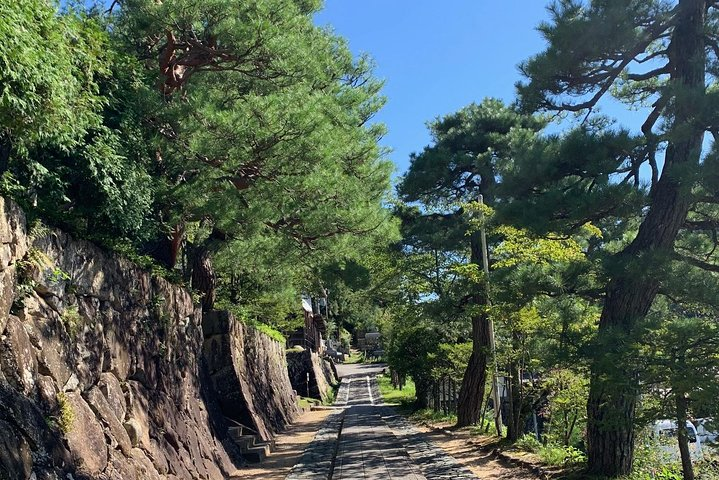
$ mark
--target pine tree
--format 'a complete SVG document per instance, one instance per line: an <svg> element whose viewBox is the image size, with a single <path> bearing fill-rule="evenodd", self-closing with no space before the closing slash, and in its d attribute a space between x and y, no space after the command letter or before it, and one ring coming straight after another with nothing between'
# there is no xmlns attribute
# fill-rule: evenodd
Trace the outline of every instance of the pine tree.
<svg viewBox="0 0 719 480"><path fill-rule="evenodd" d="M539 27L549 44L547 50L524 64L521 68L530 81L519 85L522 106L530 111L580 112L589 115L609 93L630 104L650 106L634 152L628 151L613 171L605 171L602 178L607 191L615 192L633 180L647 207L639 211L639 226L632 240L614 256L608 265L609 280L599 327L599 352L593 364L588 412L588 459L590 473L612 476L628 474L632 466L634 451L634 420L638 390L636 373L625 361L612 364L602 358L619 359L627 337L633 332L638 320L646 315L662 286L662 266L675 256L674 245L695 201L693 195L699 172L705 166L700 162L704 133L714 131L714 114L706 107L713 103L713 89L706 85L707 74L713 74L716 59L717 5L715 1L683 0L676 2L635 0L617 1L598 0L589 2L563 0L552 3L552 21ZM560 220L586 213L600 218L613 215L612 207L622 208L621 194L612 205L587 202L596 193L596 185L579 181L573 191L584 194L577 211L555 212L554 218ZM575 162L579 169L564 175L588 179L593 175L590 167L594 152L578 150ZM651 184L644 189L639 167L645 163L651 168ZM663 168L658 158L663 153ZM609 156L617 161L622 155Z"/></svg>
<svg viewBox="0 0 719 480"><path fill-rule="evenodd" d="M719 327L715 322L716 310L689 305L683 306L666 301L658 301L641 324L643 334L638 346L639 367L647 401L643 413L647 420L671 418L676 422L678 443L684 479L694 480L694 472L689 446L689 438L685 422L690 418L715 417L718 411L716 399L719 394L719 384L715 381L719 368Z"/></svg>
<svg viewBox="0 0 719 480"><path fill-rule="evenodd" d="M224 274L215 270L212 259L227 249L237 252L244 246L258 245L257 237L271 237L276 240L265 243L279 259L305 253L305 261L334 249L352 249L352 236L361 237L383 228L389 216L383 206L389 187L391 167L378 143L385 127L369 123L384 101L379 94L382 84L372 76L372 63L366 57L354 58L342 39L312 24L312 14L320 7L317 1L269 0L242 1L232 0L157 2L150 0L126 0L112 17L116 41L153 69L156 98L163 101L143 119L156 133L160 172L167 186L160 199L165 223L169 226L167 247L171 264L177 260L177 246L188 240L193 283L205 295L204 309L211 309L218 279ZM243 267L222 263L233 270L224 276L244 276ZM189 239L185 234L202 223L201 234ZM269 258L267 251L257 258Z"/></svg>
<svg viewBox="0 0 719 480"><path fill-rule="evenodd" d="M497 100L488 99L478 105L474 104L434 122L430 126L434 143L412 157L410 167L398 188L403 201L421 203L430 225L434 222L437 232L450 226L460 231L454 238L468 233L468 240L460 250L468 251L469 262L481 270L482 258L479 231L471 231L467 222L462 220L462 203L476 202L481 194L490 205L496 200L497 181L511 162L509 154L512 137L525 131L533 132L541 128L541 122L531 117L520 115ZM474 286L468 297L468 304L473 312L471 320L473 350L461 385L458 409L458 426L477 424L481 415L481 407L485 392L486 375L490 344L487 289L481 283Z"/></svg>

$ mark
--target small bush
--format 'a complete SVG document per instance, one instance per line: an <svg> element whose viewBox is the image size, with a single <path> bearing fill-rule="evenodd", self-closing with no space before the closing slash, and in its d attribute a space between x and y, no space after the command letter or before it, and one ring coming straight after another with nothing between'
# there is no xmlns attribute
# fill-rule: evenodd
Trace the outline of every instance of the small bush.
<svg viewBox="0 0 719 480"><path fill-rule="evenodd" d="M553 466L561 466L565 465L566 455L566 451L564 447L552 444L547 444L549 445L544 445L539 449L537 453L542 461L547 464Z"/></svg>
<svg viewBox="0 0 719 480"><path fill-rule="evenodd" d="M519 449L527 452L534 453L538 452L542 447L541 442L533 435L529 434L525 434L515 443L515 447Z"/></svg>
<svg viewBox="0 0 719 480"><path fill-rule="evenodd" d="M338 390L339 386L338 385L336 386L332 386L327 392L325 398L322 402L323 405L330 405L334 404Z"/></svg>
<svg viewBox="0 0 719 480"><path fill-rule="evenodd" d="M581 450L574 447L561 445L550 443L545 445L540 442L532 435L524 435L515 443L515 447L523 451L537 454L541 461L546 464L552 466L563 466L580 465L586 462L586 454Z"/></svg>
<svg viewBox="0 0 719 480"><path fill-rule="evenodd" d="M564 463L568 465L576 465L585 463L587 459L585 452L575 447L570 446L565 448L565 458Z"/></svg>
<svg viewBox="0 0 719 480"><path fill-rule="evenodd" d="M719 458L716 454L716 450L712 450L712 453L705 453L704 457L695 464L695 472L697 480L719 480Z"/></svg>
<svg viewBox="0 0 719 480"><path fill-rule="evenodd" d="M68 306L63 312L61 316L62 322L71 338L75 339L80 331L81 325L81 318L77 306Z"/></svg>
<svg viewBox="0 0 719 480"><path fill-rule="evenodd" d="M255 317L251 315L247 309L239 305L221 301L217 303L216 308L228 310L230 312L234 315L236 321L249 326L284 345L287 339L279 330L267 324L262 322Z"/></svg>
<svg viewBox="0 0 719 480"><path fill-rule="evenodd" d="M249 325L256 329L258 331L283 344L286 342L286 338L282 333L270 326L266 324L258 322L249 322Z"/></svg>

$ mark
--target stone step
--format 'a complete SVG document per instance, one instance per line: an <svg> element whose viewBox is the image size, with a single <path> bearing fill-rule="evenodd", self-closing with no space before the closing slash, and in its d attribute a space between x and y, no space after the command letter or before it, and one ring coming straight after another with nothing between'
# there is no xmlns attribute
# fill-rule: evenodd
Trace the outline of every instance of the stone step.
<svg viewBox="0 0 719 480"><path fill-rule="evenodd" d="M244 458L250 463L261 463L270 453L270 442L261 442L262 444L246 448L245 450L241 449L241 452Z"/></svg>
<svg viewBox="0 0 719 480"><path fill-rule="evenodd" d="M271 453L273 446L273 442L269 441L263 441L258 435L243 434L247 429L240 427L230 427L228 431L232 440L238 445L239 449L246 461L250 463L260 463Z"/></svg>
<svg viewBox="0 0 719 480"><path fill-rule="evenodd" d="M232 440L238 445L241 450L245 448L249 448L255 446L256 446L257 437L253 435L231 435Z"/></svg>

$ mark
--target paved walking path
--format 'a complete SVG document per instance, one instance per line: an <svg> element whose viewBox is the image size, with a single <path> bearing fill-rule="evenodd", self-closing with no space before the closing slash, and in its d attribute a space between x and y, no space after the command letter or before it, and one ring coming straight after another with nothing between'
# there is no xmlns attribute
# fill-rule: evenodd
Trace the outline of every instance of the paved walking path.
<svg viewBox="0 0 719 480"><path fill-rule="evenodd" d="M382 367L358 366L347 366L339 372L343 377L335 405L345 409L331 417L312 443L299 463L288 476L287 480L396 480L477 479L474 475L441 449L426 441L421 434L391 408L383 405L375 376Z"/></svg>

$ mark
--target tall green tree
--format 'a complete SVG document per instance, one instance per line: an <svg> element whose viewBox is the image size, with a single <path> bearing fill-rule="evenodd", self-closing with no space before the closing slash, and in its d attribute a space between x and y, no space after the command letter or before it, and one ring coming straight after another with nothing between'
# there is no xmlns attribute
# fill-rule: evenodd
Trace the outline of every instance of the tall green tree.
<svg viewBox="0 0 719 480"><path fill-rule="evenodd" d="M476 266L481 265L482 257L479 232L470 229L460 205L477 201L481 194L489 205L497 201L497 183L511 163L510 148L512 135L517 135L519 131L534 132L541 128L541 122L529 116L523 116L496 100L488 99L481 103L468 106L456 113L437 120L429 126L434 142L418 154L412 156L410 167L397 188L403 201L420 203L429 221L435 220L434 230L446 229L450 219L456 237L468 234L463 245L450 247L469 258L469 262ZM461 385L458 412L458 425L463 426L477 423L480 419L486 381L487 362L490 344L487 289L476 284L467 300L473 311L471 321L473 350Z"/></svg>
<svg viewBox="0 0 719 480"><path fill-rule="evenodd" d="M493 248L492 286L491 291L493 303L490 313L498 326L498 362L505 373L508 405L507 426L507 439L517 441L522 434L527 412L524 378L525 371L551 372L555 369L578 372L587 365L579 355L570 352L571 344L578 341L569 341L569 331L586 333L586 323L595 320L592 316L596 302L592 277L595 272L594 264L586 258L586 251L590 240L600 234L594 226L587 225L573 236L565 237L554 235L539 238L527 231L504 225L490 225L491 229L500 239ZM547 340L555 334L557 327L561 328L560 343L548 349ZM578 315L567 310L567 306L586 305ZM569 425L568 432L573 432L577 417ZM554 351L557 355L553 358L546 350ZM568 436L561 440L568 445Z"/></svg>
<svg viewBox="0 0 719 480"><path fill-rule="evenodd" d="M317 290L319 273L331 263L355 258L381 238L387 243L394 235L387 203L392 166L377 143L385 128L371 119L384 102L370 59L352 55L343 39L312 23L321 2L310 0L226 0L157 2L153 0L122 0L106 3L23 0L0 4L0 174L0 189L22 202L28 212L64 229L130 254L146 253L168 269L183 273L187 282L202 295L203 308L211 310L217 300L242 305L247 314L278 325L295 306L299 293Z"/></svg>
<svg viewBox="0 0 719 480"><path fill-rule="evenodd" d="M217 272L212 259L227 249L237 252L244 245L259 244L251 237L274 237L263 245L273 248L275 259L300 256L315 266L323 262L315 258L353 248L352 236L359 238L384 227L389 213L382 207L389 189L390 165L377 143L385 128L370 121L382 104L381 83L372 76L372 63L366 58L354 58L342 39L312 24L312 16L320 6L319 1L261 0L246 2L234 0L159 2L148 0L122 1L111 19L117 42L147 65L154 74L155 96L163 102L143 119L156 133L160 172L167 186L159 200L167 233L170 267L177 261L181 244L189 254L193 286L203 293L203 308L213 308L218 278L242 275L244 267L222 262L231 271ZM186 235L200 223L202 235Z"/></svg>
<svg viewBox="0 0 719 480"><path fill-rule="evenodd" d="M109 112L117 107L116 97L130 82L139 65L130 58L123 58L115 51L100 17L69 9L59 12L57 3L46 0L22 0L17 2L5 2L0 7L0 35L4 39L0 48L0 167L3 193L12 195L27 208L29 214L38 214L71 231L86 236L92 233L103 233L117 237L140 237L153 230L150 224L153 189L147 167L146 157L135 155L136 143L129 129L112 120Z"/></svg>
<svg viewBox="0 0 719 480"><path fill-rule="evenodd" d="M650 313L642 323L643 335L638 347L639 366L646 397L652 399L644 409L646 420L673 418L677 426L677 438L684 480L694 480L694 471L689 446L689 436L686 425L689 418L715 417L717 413L716 399L719 394L719 385L716 381L719 370L719 328L714 317L716 312L702 307L694 308L673 304L668 301L656 302Z"/></svg>
<svg viewBox="0 0 719 480"><path fill-rule="evenodd" d="M713 108L715 71L718 5L713 1L699 0L659 1L597 1L561 0L550 5L551 21L539 27L548 42L547 50L521 65L528 81L519 85L522 106L528 111L578 112L589 116L609 94L633 106L647 106L647 114L633 148L605 156L604 162L597 162L597 154L588 149L576 151L576 156L565 164L554 161L554 174L566 179L573 176L576 180L565 190L580 194L578 203L555 190L534 185L534 195L548 194L564 200L557 203L560 208L571 203L578 208L551 212L543 218L562 220L580 217L609 217L628 204L630 196L615 195L615 202L599 203L600 192L619 193L622 185L634 183L645 206L638 212L639 227L607 265L609 280L599 327L599 352L593 364L588 412L588 452L590 473L614 476L630 473L634 454L634 419L638 392L636 374L627 361L619 361L627 337L631 336L639 320L646 315L662 287L663 265L675 256L674 244L696 201L694 194L701 172L714 162L701 162L704 133L716 131L716 117ZM617 130L607 129L604 134L616 144ZM640 166L648 164L649 182L643 180ZM711 185L707 201L712 203L717 188ZM610 170L594 170L600 164L615 166Z"/></svg>

